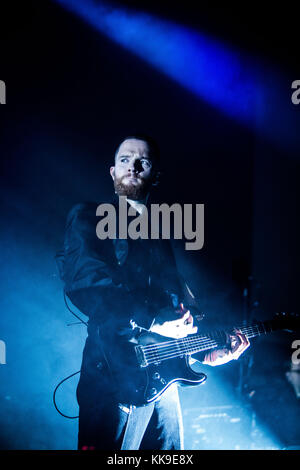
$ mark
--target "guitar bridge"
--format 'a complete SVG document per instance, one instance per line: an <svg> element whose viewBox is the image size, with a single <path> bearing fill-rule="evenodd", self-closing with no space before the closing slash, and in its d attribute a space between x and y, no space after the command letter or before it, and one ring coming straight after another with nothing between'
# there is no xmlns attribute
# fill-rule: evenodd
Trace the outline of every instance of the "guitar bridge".
<svg viewBox="0 0 300 470"><path fill-rule="evenodd" d="M143 347L139 345L134 347L136 348L135 349L138 361L140 367L146 367L148 366L148 362L147 362L143 349Z"/></svg>

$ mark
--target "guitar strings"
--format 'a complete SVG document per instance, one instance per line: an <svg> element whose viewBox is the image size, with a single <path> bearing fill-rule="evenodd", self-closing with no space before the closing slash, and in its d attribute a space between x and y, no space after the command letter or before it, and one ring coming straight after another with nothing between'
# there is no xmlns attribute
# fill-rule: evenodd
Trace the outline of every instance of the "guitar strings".
<svg viewBox="0 0 300 470"><path fill-rule="evenodd" d="M202 338L201 340L197 338L192 339L190 338L179 338L181 339L171 341L169 342L160 343L156 345L152 345L144 346L143 349L145 351L157 350L177 348L177 349L181 347L181 346L185 347L198 345L205 346L208 344L212 344L213 343L217 344L215 341L209 338Z"/></svg>
<svg viewBox="0 0 300 470"><path fill-rule="evenodd" d="M173 352L173 353L161 356L158 358L150 358L148 362L148 364L155 364L156 362L160 362L166 360L166 359L170 359L181 356L181 355L185 355L187 354L183 352L180 354L177 353L179 352Z"/></svg>
<svg viewBox="0 0 300 470"><path fill-rule="evenodd" d="M189 337L191 338L186 337L184 338L174 339L165 342L152 345L143 346L144 351L145 350L149 350L153 348L157 349L158 348L164 348L168 345L172 346L175 341L177 346L178 346L178 342L187 342L190 344L197 342L199 345L203 342L204 346L207 341L212 341L214 340L208 337L209 336L201 335L195 335L195 337ZM257 332L258 335L262 333L259 331L259 327L255 325L256 326L246 327L242 327L238 328L242 333L248 335L246 336L251 337L256 336L256 333L253 331L255 327L258 331ZM221 334L222 333L217 331L215 334L220 336Z"/></svg>
<svg viewBox="0 0 300 470"><path fill-rule="evenodd" d="M175 350L179 352L181 347L184 351L186 353L192 352L193 350L197 349L201 346L206 348L213 347L219 345L214 340L207 338L202 337L201 340L197 338L182 338L179 340L175 340L168 342L163 343L156 345L151 345L143 347L144 352L148 355L152 353L152 354L163 353L171 352Z"/></svg>
<svg viewBox="0 0 300 470"><path fill-rule="evenodd" d="M203 335L197 335L197 336L189 338L188 337L176 339L174 339L165 342L152 345L143 346L144 351L147 351L153 349L161 349L165 348L169 346L173 346L180 347L180 343L185 346L197 344L200 346L201 345L206 345L208 341L209 342L214 341L213 339ZM246 335L250 337L251 333L253 333L252 328L253 327L247 327L249 328L244 328L244 331Z"/></svg>
<svg viewBox="0 0 300 470"><path fill-rule="evenodd" d="M193 353L193 350L188 351L184 351L178 352L178 349L173 349L172 351L170 347L168 352L165 350L163 354L153 351L150 354L150 358L148 352L147 355L146 359L148 363L149 364L154 363L173 358L178 357L184 355L188 355ZM205 348L208 349L218 346L218 344L214 342L213 341L209 348ZM194 353L198 352L197 348Z"/></svg>
<svg viewBox="0 0 300 470"><path fill-rule="evenodd" d="M182 354L188 354L193 352L194 350L196 353L198 348L192 348L186 345L182 345L184 346L181 351L177 344L173 346L165 347L164 350L159 351L155 347L151 349L151 351L147 350L145 355L146 359L146 360L150 360L156 356L156 361L161 358L162 359L166 359L164 358L179 356ZM209 349L218 345L216 342L212 341L207 341L206 344L207 347L204 349Z"/></svg>
<svg viewBox="0 0 300 470"><path fill-rule="evenodd" d="M187 355L199 352L199 347L201 343L201 350L210 349L218 346L218 343L206 336L202 335L197 335L196 337L190 338L181 338L177 340L171 340L160 344L144 346L143 348L147 362L150 363L156 362L184 355ZM259 335L267 333L263 323L246 327L242 327L236 328L239 330L249 338ZM216 330L215 335L221 336L221 332ZM262 332L260 329L262 327Z"/></svg>
<svg viewBox="0 0 300 470"><path fill-rule="evenodd" d="M148 363L148 364L155 363L172 358L189 355L196 354L200 350L197 348L194 349L190 349L179 351L175 349L167 351L164 351L163 355L161 352L156 351L148 352L145 354L145 358ZM205 348L205 350L210 349L211 349L217 346L218 345L214 343L209 345L209 347Z"/></svg>
<svg viewBox="0 0 300 470"><path fill-rule="evenodd" d="M192 354L195 349L195 354L200 345L206 349L209 349L213 347L217 347L218 343L211 339L205 336L201 336L197 335L197 338L182 338L179 340L173 340L155 345L150 345L143 347L144 354L146 359L148 363L156 362L159 360L164 360L179 356L188 354ZM259 325L255 325L250 327L242 327L238 329L249 337L257 336L253 329L256 328L257 330L257 334L261 334L259 330ZM215 332L220 335L221 335L221 332ZM182 349L180 352L180 348Z"/></svg>
<svg viewBox="0 0 300 470"><path fill-rule="evenodd" d="M153 349L144 351L148 356L152 354L163 353L163 354L166 353L174 351L180 351L180 347L177 346L179 345L175 345L171 347L167 347L159 350L155 348ZM181 349L188 353L194 350L199 349L196 347L192 347L189 345L181 345L183 346ZM211 347L217 346L217 343L210 341L211 342L207 342L205 346L210 347Z"/></svg>

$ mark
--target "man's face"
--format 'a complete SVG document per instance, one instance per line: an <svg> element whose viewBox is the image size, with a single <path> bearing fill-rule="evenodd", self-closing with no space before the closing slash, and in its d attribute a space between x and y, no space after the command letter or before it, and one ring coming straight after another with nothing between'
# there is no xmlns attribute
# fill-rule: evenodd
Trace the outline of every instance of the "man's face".
<svg viewBox="0 0 300 470"><path fill-rule="evenodd" d="M110 168L110 173L114 182L114 186L116 193L120 196L126 196L131 199L138 200L143 200L149 192L154 175L153 164L149 155L149 148L147 143L143 140L131 139L126 139L120 146L116 155L115 162L115 166Z"/></svg>

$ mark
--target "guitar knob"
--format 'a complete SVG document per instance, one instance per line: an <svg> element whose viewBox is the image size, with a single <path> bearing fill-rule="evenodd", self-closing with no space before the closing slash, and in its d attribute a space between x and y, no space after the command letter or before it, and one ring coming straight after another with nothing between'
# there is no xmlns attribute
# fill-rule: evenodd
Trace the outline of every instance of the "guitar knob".
<svg viewBox="0 0 300 470"><path fill-rule="evenodd" d="M160 374L157 372L155 372L152 377L153 379L158 380L160 379Z"/></svg>
<svg viewBox="0 0 300 470"><path fill-rule="evenodd" d="M164 385L166 384L166 380L162 378L161 378L160 382Z"/></svg>
<svg viewBox="0 0 300 470"><path fill-rule="evenodd" d="M157 393L157 389L153 388L151 388L150 393L152 396L156 395Z"/></svg>

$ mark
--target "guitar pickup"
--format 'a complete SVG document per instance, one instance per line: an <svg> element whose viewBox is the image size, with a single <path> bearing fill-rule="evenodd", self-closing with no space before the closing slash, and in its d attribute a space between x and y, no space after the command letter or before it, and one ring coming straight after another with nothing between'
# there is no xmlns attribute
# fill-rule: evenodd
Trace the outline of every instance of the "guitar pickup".
<svg viewBox="0 0 300 470"><path fill-rule="evenodd" d="M144 352L143 347L139 345L140 346L135 346L135 349L138 361L140 367L147 367L148 365L148 361L146 359Z"/></svg>

